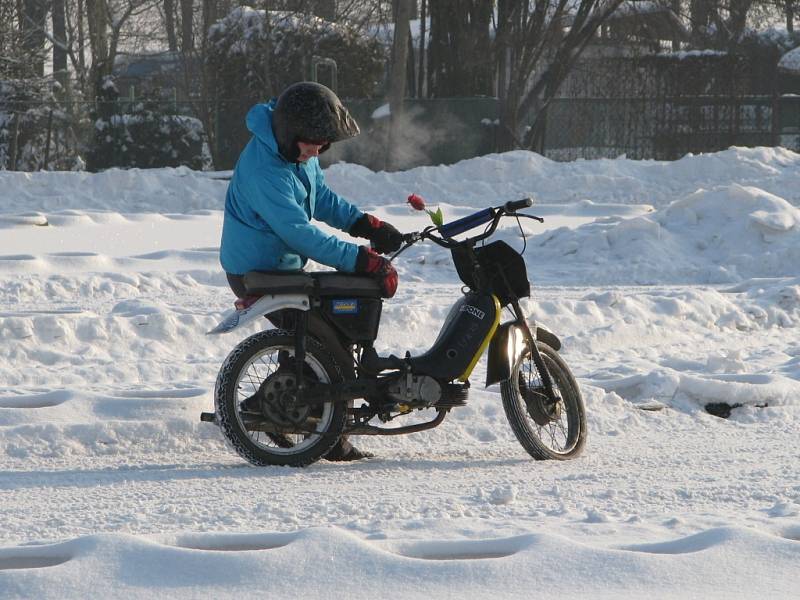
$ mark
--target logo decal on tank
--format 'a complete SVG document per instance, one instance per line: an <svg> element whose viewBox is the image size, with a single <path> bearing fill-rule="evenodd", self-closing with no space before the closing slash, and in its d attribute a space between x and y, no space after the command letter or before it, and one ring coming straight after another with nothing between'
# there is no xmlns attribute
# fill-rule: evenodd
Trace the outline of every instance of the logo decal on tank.
<svg viewBox="0 0 800 600"><path fill-rule="evenodd" d="M466 312L479 319L483 320L485 316L485 312L473 306L467 305L463 305L460 310L460 312Z"/></svg>
<svg viewBox="0 0 800 600"><path fill-rule="evenodd" d="M358 314L359 310L359 304L357 299L350 299L346 300L332 300L332 310L333 314Z"/></svg>

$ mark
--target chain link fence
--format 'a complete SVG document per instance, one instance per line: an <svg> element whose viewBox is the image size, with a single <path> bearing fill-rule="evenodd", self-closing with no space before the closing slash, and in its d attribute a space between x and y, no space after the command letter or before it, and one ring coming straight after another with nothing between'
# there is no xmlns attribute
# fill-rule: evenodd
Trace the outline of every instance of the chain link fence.
<svg viewBox="0 0 800 600"><path fill-rule="evenodd" d="M629 158L675 160L689 153L713 152L733 146L771 146L779 143L779 79L776 56L749 56L710 52L594 60L585 60L572 73L562 89L562 96L554 100L547 109L542 152L555 160L625 156Z"/></svg>
<svg viewBox="0 0 800 600"><path fill-rule="evenodd" d="M163 103L149 106L150 113L125 100L111 106L100 103L74 103L70 105L30 104L10 112L0 111L0 169L29 171L40 170L101 169L115 166L143 168L186 165L192 168L231 169L250 136L244 125L244 115L208 113L192 104ZM632 159L675 160L689 153L712 152L733 146L774 146L781 142L777 96L712 97L688 96L672 98L562 98L554 100L547 110L542 154L558 161L626 156ZM381 101L360 100L347 102L363 131L359 137L335 145L323 157L324 166L341 161L361 164L375 170L384 170L391 150L397 168L406 169L424 165L448 164L496 151L498 105L494 97L407 101L401 136L391 149L387 147L388 116ZM215 111L226 110L226 104L220 101ZM211 123L211 136L203 123Z"/></svg>
<svg viewBox="0 0 800 600"><path fill-rule="evenodd" d="M772 146L778 143L776 96L744 96L732 98L707 96L686 96L656 99L638 98L572 99L557 99L549 106L545 127L544 154L552 159L566 161L581 158L613 158L623 155L633 159L675 160L689 153L713 152L733 146Z"/></svg>

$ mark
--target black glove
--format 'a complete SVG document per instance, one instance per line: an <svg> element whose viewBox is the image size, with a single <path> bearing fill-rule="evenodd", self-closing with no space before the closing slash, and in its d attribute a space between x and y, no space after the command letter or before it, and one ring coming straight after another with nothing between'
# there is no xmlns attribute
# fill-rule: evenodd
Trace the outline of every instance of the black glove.
<svg viewBox="0 0 800 600"><path fill-rule="evenodd" d="M371 275L375 277L380 281L383 297L390 298L395 294L398 284L398 275L391 262L379 255L371 249L360 245L355 267L356 273L362 273Z"/></svg>
<svg viewBox="0 0 800 600"><path fill-rule="evenodd" d="M365 213L353 224L348 233L353 236L366 238L371 241L373 247L377 253L385 254L399 250L403 242L403 235L394 227L389 223L380 221L377 217Z"/></svg>

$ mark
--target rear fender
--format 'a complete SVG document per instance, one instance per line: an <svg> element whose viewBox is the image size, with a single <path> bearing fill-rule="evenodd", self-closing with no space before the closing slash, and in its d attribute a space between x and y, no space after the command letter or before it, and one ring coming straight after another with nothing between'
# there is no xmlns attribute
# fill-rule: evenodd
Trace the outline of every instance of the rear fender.
<svg viewBox="0 0 800 600"><path fill-rule="evenodd" d="M246 309L229 311L218 325L206 334L211 335L228 333L272 312L283 309L294 309L306 311L310 309L310 300L307 295L297 294L282 294L278 295L264 295Z"/></svg>
<svg viewBox="0 0 800 600"><path fill-rule="evenodd" d="M510 321L499 326L489 346L486 386L501 382L509 378L516 360L524 351L527 345L524 330L514 321ZM561 347L561 342L557 336L541 325L536 325L536 339L558 351Z"/></svg>

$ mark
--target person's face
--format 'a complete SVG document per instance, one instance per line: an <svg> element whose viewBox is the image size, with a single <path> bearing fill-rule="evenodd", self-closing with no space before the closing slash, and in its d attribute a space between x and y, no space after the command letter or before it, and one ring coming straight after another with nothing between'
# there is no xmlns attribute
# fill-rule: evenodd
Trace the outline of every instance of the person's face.
<svg viewBox="0 0 800 600"><path fill-rule="evenodd" d="M326 145L324 143L297 141L299 151L298 162L305 162L314 157L318 156L321 149Z"/></svg>

